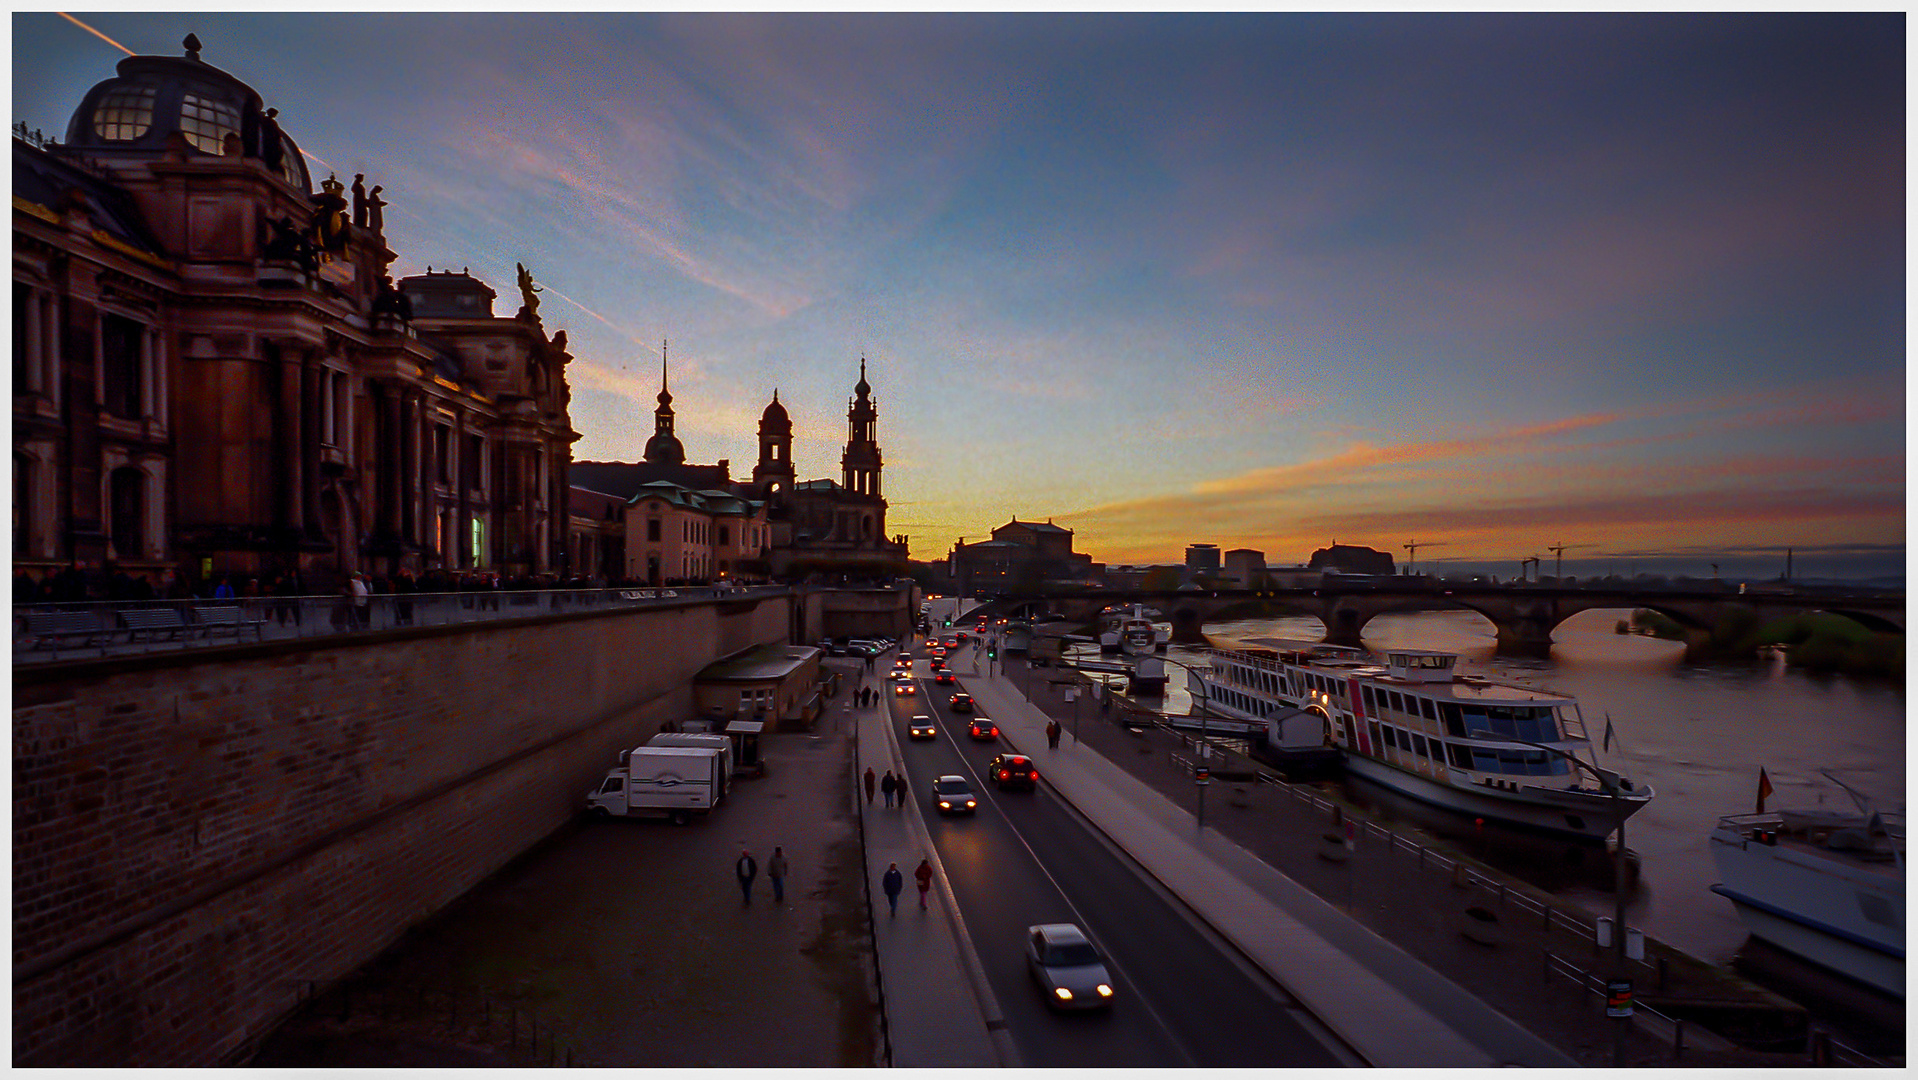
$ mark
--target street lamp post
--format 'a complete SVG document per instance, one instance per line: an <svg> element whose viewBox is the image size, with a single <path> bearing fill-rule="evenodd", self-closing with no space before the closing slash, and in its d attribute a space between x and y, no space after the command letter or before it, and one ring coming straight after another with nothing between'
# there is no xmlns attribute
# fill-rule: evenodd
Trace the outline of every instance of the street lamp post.
<svg viewBox="0 0 1918 1080"><path fill-rule="evenodd" d="M1624 913L1626 881L1626 815L1621 798L1622 788L1619 775L1583 761L1569 753L1554 747L1484 731L1470 732L1471 738L1523 745L1564 758L1577 768L1591 774L1598 782L1602 791L1608 796L1613 810L1617 836L1617 846L1614 862L1613 964L1615 978L1623 979L1626 968L1626 931ZM1625 1016L1619 1016L1615 1032L1614 1067L1622 1067L1624 1054Z"/></svg>

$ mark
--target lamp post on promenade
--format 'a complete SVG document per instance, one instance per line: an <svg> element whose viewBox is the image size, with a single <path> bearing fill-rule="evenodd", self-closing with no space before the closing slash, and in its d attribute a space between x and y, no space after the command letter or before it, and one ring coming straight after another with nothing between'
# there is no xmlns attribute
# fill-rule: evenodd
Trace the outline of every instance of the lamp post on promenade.
<svg viewBox="0 0 1918 1080"><path fill-rule="evenodd" d="M1591 775L1598 781L1601 791L1609 797L1616 825L1617 841L1614 862L1613 969L1615 979L1623 980L1626 969L1626 930L1624 914L1626 881L1626 812L1621 798L1623 790L1619 774L1599 768L1555 747L1483 731L1474 731L1469 734L1474 739L1522 745L1564 758L1577 768ZM1614 1067L1623 1067L1626 1013L1618 1017L1615 1033Z"/></svg>

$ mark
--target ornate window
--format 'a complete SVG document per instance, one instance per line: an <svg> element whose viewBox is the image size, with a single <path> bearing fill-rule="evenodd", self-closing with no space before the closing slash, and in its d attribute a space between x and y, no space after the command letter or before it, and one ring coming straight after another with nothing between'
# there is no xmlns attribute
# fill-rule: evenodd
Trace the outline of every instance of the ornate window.
<svg viewBox="0 0 1918 1080"><path fill-rule="evenodd" d="M109 414L127 419L139 419L143 414L142 386L144 326L124 317L108 314L101 320L101 345L104 381L104 407Z"/></svg>
<svg viewBox="0 0 1918 1080"><path fill-rule="evenodd" d="M224 139L229 134L238 134L240 127L239 110L231 104L186 93L182 98L180 130L193 145L207 153L217 155L224 153Z"/></svg>
<svg viewBox="0 0 1918 1080"><path fill-rule="evenodd" d="M111 537L115 552L120 559L138 559L144 556L142 521L144 510L145 475L137 468L127 466L113 470L109 479L110 521Z"/></svg>
<svg viewBox="0 0 1918 1080"><path fill-rule="evenodd" d="M156 90L152 86L115 89L107 94L96 108L93 120L94 131L99 138L106 141L130 141L139 138L151 128Z"/></svg>

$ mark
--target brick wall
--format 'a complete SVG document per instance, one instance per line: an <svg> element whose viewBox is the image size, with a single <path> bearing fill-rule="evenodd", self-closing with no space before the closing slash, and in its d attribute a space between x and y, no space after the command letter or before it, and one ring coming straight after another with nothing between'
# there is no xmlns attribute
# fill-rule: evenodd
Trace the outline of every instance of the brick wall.
<svg viewBox="0 0 1918 1080"><path fill-rule="evenodd" d="M690 679L706 663L744 647L787 639L791 600L784 597L367 634L349 640L240 646L120 660L16 668L14 706L14 1065L203 1067L234 1061L293 1007L303 983L337 980L564 823L621 749L640 744L665 720L691 715Z"/></svg>

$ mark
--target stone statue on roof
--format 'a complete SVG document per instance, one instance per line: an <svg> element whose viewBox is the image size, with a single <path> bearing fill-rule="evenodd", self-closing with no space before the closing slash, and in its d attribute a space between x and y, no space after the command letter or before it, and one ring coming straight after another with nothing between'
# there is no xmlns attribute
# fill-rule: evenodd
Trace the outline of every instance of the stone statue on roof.
<svg viewBox="0 0 1918 1080"><path fill-rule="evenodd" d="M521 264L516 263L517 281L523 300L520 316L534 321L538 321L538 308L540 302L536 294L542 290L535 284L531 272Z"/></svg>

